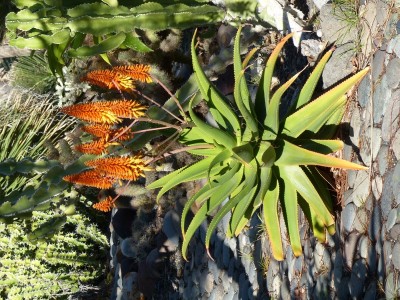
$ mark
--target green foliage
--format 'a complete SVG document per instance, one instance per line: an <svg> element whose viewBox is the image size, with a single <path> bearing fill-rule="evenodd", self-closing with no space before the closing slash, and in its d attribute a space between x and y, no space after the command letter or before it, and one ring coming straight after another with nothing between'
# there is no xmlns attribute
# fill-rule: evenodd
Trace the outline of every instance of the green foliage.
<svg viewBox="0 0 400 300"><path fill-rule="evenodd" d="M55 143L62 133L72 125L72 121L64 116L57 115L57 109L52 103L52 99L47 96L40 96L31 92L14 90L5 101L0 103L0 118L4 125L0 131L0 139L2 142L0 145L0 162L10 158L17 161L21 160L25 157L30 157L34 160L44 156L47 150L45 144L46 142ZM1 176L0 181L1 190L7 195L12 191L20 189L27 184L30 179L30 176L22 176L23 172L17 172L12 174ZM38 179L39 175L35 174L33 180Z"/></svg>
<svg viewBox="0 0 400 300"><path fill-rule="evenodd" d="M162 187L157 198L180 183L201 179L207 179L207 183L186 203L182 213L181 226L184 239L182 249L185 258L188 245L196 230L208 216L214 216L206 233L205 244L208 251L211 236L218 223L226 214L231 213L227 236L238 235L256 211L262 206L264 219L271 242L273 255L278 260L282 260L284 255L278 212L282 210L293 252L297 256L302 254L298 224L298 203L304 212L310 223L316 237L325 242L325 229L331 234L335 231L331 200L324 180L314 167L319 166L353 169L365 169L364 167L327 155L343 148L343 142L330 139L332 130L326 130L339 124L346 101L345 93L370 71L366 69L356 74L311 102L313 93L322 71L332 51L328 51L304 85L295 105L290 109L288 114L282 117L279 111L282 95L289 89L300 73L295 75L275 91L271 93L271 81L277 59L280 51L292 35L286 36L277 46L268 59L254 102L251 98L244 74L246 67L254 51L250 52L242 62L240 55L240 30L238 30L234 48L234 75L235 79L234 98L240 117L231 109L228 99L212 85L200 66L195 53L195 35L192 41L192 59L199 90L218 126L213 127L206 123L192 111L193 99L188 107L192 125L181 132L181 143L192 148L191 153L207 156L198 162L175 171L147 186L150 189ZM193 203L200 207L186 228L186 217Z"/></svg>
<svg viewBox="0 0 400 300"><path fill-rule="evenodd" d="M47 61L44 55L40 53L36 53L31 56L19 57L12 67L8 75L10 79L12 85L17 87L21 87L32 90L34 92L41 94L47 93L54 89L56 81L56 77L52 73L50 69Z"/></svg>
<svg viewBox="0 0 400 300"><path fill-rule="evenodd" d="M163 3L147 2L139 5L130 3L126 6L120 5L114 1L107 1L103 3L99 1L54 1L15 0L14 2L21 11L9 13L6 18L6 26L9 32L10 44L22 48L27 48L36 50L43 49L47 50L50 68L61 76L61 69L65 62L65 53L70 57L92 56L100 54L107 61L106 52L123 47L145 52L152 51L139 39L136 29L158 31L173 28L182 29L222 21L225 14L223 10L215 6L193 3L189 6L183 3L167 5ZM83 45L87 35L93 36L94 45ZM20 31L25 32L24 36L17 36Z"/></svg>
<svg viewBox="0 0 400 300"><path fill-rule="evenodd" d="M29 220L7 225L0 223L0 288L3 299L53 299L77 293L83 284L88 284L102 275L106 256L107 240L97 227L90 223L89 219L79 214L62 218L62 223L65 223L64 228L50 238L36 240L34 244L30 241L27 234L32 230L36 231L53 220L58 218L57 214L49 212L34 212L33 217Z"/></svg>

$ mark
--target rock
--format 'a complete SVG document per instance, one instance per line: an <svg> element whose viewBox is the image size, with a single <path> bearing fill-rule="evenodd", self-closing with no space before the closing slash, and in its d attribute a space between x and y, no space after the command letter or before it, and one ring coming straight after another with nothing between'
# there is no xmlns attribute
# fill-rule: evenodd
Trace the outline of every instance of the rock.
<svg viewBox="0 0 400 300"><path fill-rule="evenodd" d="M364 287L364 283L366 279L367 272L367 268L365 260L361 259L355 262L353 266L349 284L349 288L350 294L352 298L359 298L361 295Z"/></svg>
<svg viewBox="0 0 400 300"><path fill-rule="evenodd" d="M392 144L391 144L393 152L397 160L400 160L400 130L398 130L395 134L392 141Z"/></svg>
<svg viewBox="0 0 400 300"><path fill-rule="evenodd" d="M375 84L384 70L384 65L386 53L387 52L382 50L378 50L374 53L374 57L372 63L372 72L371 70L372 76L372 80Z"/></svg>
<svg viewBox="0 0 400 300"><path fill-rule="evenodd" d="M127 257L134 258L135 258L137 254L135 246L137 242L132 238L126 238L121 242L120 247L122 254Z"/></svg>
<svg viewBox="0 0 400 300"><path fill-rule="evenodd" d="M376 176L376 177L372 179L372 191L374 196L376 200L379 200L381 198L383 185L382 177L380 176Z"/></svg>
<svg viewBox="0 0 400 300"><path fill-rule="evenodd" d="M371 222L369 223L369 227L368 232L369 236L372 241L376 241L380 240L381 236L380 237L381 231L381 225L382 227L381 220L381 210L379 205L375 205L372 211Z"/></svg>
<svg viewBox="0 0 400 300"><path fill-rule="evenodd" d="M327 0L313 0L314 5L315 5L320 11L322 7L330 1Z"/></svg>
<svg viewBox="0 0 400 300"><path fill-rule="evenodd" d="M393 175L393 172L388 172L386 176L383 188L383 190L380 202L381 202L382 216L384 220L387 220L388 215L394 204L394 201L393 188L391 184L391 179Z"/></svg>
<svg viewBox="0 0 400 300"><path fill-rule="evenodd" d="M398 240L400 236L400 224L397 224L392 227L393 228L389 231L390 237L394 240Z"/></svg>
<svg viewBox="0 0 400 300"><path fill-rule="evenodd" d="M317 243L315 249L314 253L315 263L318 273L319 273L324 270L330 270L331 266L331 263L329 251L325 248L325 246L320 243Z"/></svg>
<svg viewBox="0 0 400 300"><path fill-rule="evenodd" d="M388 81L387 83L388 78L387 74L384 74L381 79L377 84L375 88L375 91L373 95L373 110L374 124L378 124L381 123L383 114L386 110L387 105L390 100L391 96L392 93L390 89L388 89Z"/></svg>
<svg viewBox="0 0 400 300"><path fill-rule="evenodd" d="M354 223L354 229L361 233L363 233L367 231L368 229L368 224L370 220L370 215L371 215L364 207L362 208L357 210L357 211Z"/></svg>
<svg viewBox="0 0 400 300"><path fill-rule="evenodd" d="M354 222L356 215L357 208L355 204L351 202L346 205L342 212L341 220L342 222L343 228L346 233L348 233L352 231Z"/></svg>
<svg viewBox="0 0 400 300"><path fill-rule="evenodd" d="M397 291L398 287L397 284L397 279L393 272L391 272L387 275L385 283L385 295L386 299L395 299L397 296Z"/></svg>
<svg viewBox="0 0 400 300"><path fill-rule="evenodd" d="M229 291L232 280L232 277L228 276L228 273L224 270L222 270L220 276L225 293L227 293Z"/></svg>
<svg viewBox="0 0 400 300"><path fill-rule="evenodd" d="M217 34L217 41L220 48L228 48L231 43L238 29L230 25L224 25L222 24L219 28Z"/></svg>
<svg viewBox="0 0 400 300"><path fill-rule="evenodd" d="M354 256L356 252L358 241L360 234L356 232L351 232L345 242L344 249L344 255L347 267L350 269L352 268Z"/></svg>
<svg viewBox="0 0 400 300"><path fill-rule="evenodd" d="M397 163L396 167L394 169L391 181L391 187L393 191L393 194L395 197L396 204L399 205L400 203L400 163Z"/></svg>
<svg viewBox="0 0 400 300"><path fill-rule="evenodd" d="M326 4L321 8L320 13L321 27L323 35L323 39L331 43L338 43L343 44L357 40L357 35L356 28L350 28L346 22L345 12L341 12L341 11L337 9L335 10L333 4ZM349 30L345 30L348 28Z"/></svg>
<svg viewBox="0 0 400 300"><path fill-rule="evenodd" d="M361 207L365 202L369 194L369 190L370 184L369 175L367 171L359 171L357 177L355 181L354 188L351 195L346 199L345 203L346 205L351 202L355 202L354 203L357 207Z"/></svg>
<svg viewBox="0 0 400 300"><path fill-rule="evenodd" d="M137 272L133 272L126 274L123 279L122 286L123 284L122 295L122 299L129 299L129 296L134 294L134 290L136 289L136 285L135 283L137 279Z"/></svg>
<svg viewBox="0 0 400 300"><path fill-rule="evenodd" d="M387 231L390 231L392 227L396 224L397 219L398 211L396 208L392 208L394 209L391 209L388 215L387 221L386 223L386 227Z"/></svg>
<svg viewBox="0 0 400 300"><path fill-rule="evenodd" d="M368 250L371 246L368 237L363 235L363 236L360 237L359 242L358 250L361 257L362 258L367 259L368 255Z"/></svg>
<svg viewBox="0 0 400 300"><path fill-rule="evenodd" d="M386 110L384 112L385 118L383 118L382 127L381 125L382 133L382 140L387 143L389 143L398 129L399 128L400 108L400 88L391 93L391 99L386 106ZM378 99L378 101L382 101L382 99Z"/></svg>
<svg viewBox="0 0 400 300"><path fill-rule="evenodd" d="M393 254L392 249L392 244L391 242L386 240L383 244L383 256L385 268L388 269L392 263L392 256Z"/></svg>
<svg viewBox="0 0 400 300"><path fill-rule="evenodd" d="M301 43L301 54L312 59L316 59L324 48L325 47L325 43L322 43L321 41L313 39L310 39L306 40L302 40Z"/></svg>
<svg viewBox="0 0 400 300"><path fill-rule="evenodd" d="M389 147L386 145L382 145L378 153L377 157L378 167L380 175L384 175L386 171L388 168L388 161ZM384 121L385 123L385 119L386 119L385 117Z"/></svg>
<svg viewBox="0 0 400 300"><path fill-rule="evenodd" d="M239 277L239 299L248 299L248 294L247 292L250 285L248 281L247 277L245 273L241 273Z"/></svg>
<svg viewBox="0 0 400 300"><path fill-rule="evenodd" d="M214 276L207 271L209 270L205 270L201 273L199 285L201 294L204 294L205 292L209 294L211 294L214 284Z"/></svg>
<svg viewBox="0 0 400 300"><path fill-rule="evenodd" d="M166 234L167 238L173 241L176 241L178 245L179 243L179 238L181 233L180 222L180 218L178 214L173 210L171 210L166 213L163 221L163 225L162 229L165 234Z"/></svg>
<svg viewBox="0 0 400 300"><path fill-rule="evenodd" d="M400 270L400 242L398 241L394 244L393 251L394 255L392 257L393 266L398 270Z"/></svg>
<svg viewBox="0 0 400 300"><path fill-rule="evenodd" d="M330 87L336 83L352 73L353 67L351 61L354 54L354 46L351 42L338 47L332 55L330 59L326 65L322 75L323 81L323 88L327 88ZM336 32L338 32L337 29L336 27Z"/></svg>
<svg viewBox="0 0 400 300"><path fill-rule="evenodd" d="M368 287L364 295L364 296L363 300L375 300L377 296L377 284L376 280L373 280L368 286Z"/></svg>
<svg viewBox="0 0 400 300"><path fill-rule="evenodd" d="M400 81L400 75L399 77L400 71L400 58L395 58L391 60L390 60L386 68L387 80L387 86L392 89L396 89L399 85Z"/></svg>
<svg viewBox="0 0 400 300"><path fill-rule="evenodd" d="M365 108L367 103L370 101L371 87L371 80L369 76L365 76L367 77L364 77L360 84L358 88L358 101L360 105L361 108Z"/></svg>
<svg viewBox="0 0 400 300"><path fill-rule="evenodd" d="M394 38L391 40L393 52L400 58L400 34L398 35Z"/></svg>
<svg viewBox="0 0 400 300"><path fill-rule="evenodd" d="M349 287L350 277L346 276L344 277L342 277L342 279L339 284L338 288L336 289L337 295L337 299L349 299L350 297Z"/></svg>
<svg viewBox="0 0 400 300"><path fill-rule="evenodd" d="M370 246L368 249L367 264L369 268L371 274L375 274L375 273L377 269L378 255L377 257L376 244L375 247L370 245Z"/></svg>

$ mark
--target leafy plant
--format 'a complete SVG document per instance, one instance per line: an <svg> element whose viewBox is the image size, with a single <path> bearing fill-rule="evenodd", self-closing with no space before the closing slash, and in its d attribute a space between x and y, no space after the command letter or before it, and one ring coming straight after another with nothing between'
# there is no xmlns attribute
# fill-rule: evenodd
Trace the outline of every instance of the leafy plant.
<svg viewBox="0 0 400 300"><path fill-rule="evenodd" d="M65 217L61 217L54 212L35 212L31 219L8 225L0 223L0 288L2 299L49 299L64 297L77 293L84 284L89 284L100 277L103 271L107 245L107 239L95 225L91 224L89 219L81 214ZM53 230L53 236L43 233ZM60 232L56 232L59 228L64 225Z"/></svg>
<svg viewBox="0 0 400 300"><path fill-rule="evenodd" d="M54 143L61 135L66 130L74 123L70 119L63 117L57 116L57 109L52 103L51 97L38 95L31 92L22 92L15 89L4 102L0 102L0 116L4 125L0 132L0 138L2 142L0 146L0 162L9 159L21 160L25 157L29 157L34 160L44 156L47 150L45 146L46 142ZM0 183L2 191L7 195L12 191L18 190L27 184L29 177L24 176L20 173L16 173L0 177Z"/></svg>
<svg viewBox="0 0 400 300"><path fill-rule="evenodd" d="M96 1L72 1L14 0L15 5L21 10L16 13L12 12L6 16L6 26L9 32L10 44L22 48L28 48L34 50L47 49L50 68L62 76L61 69L68 57L81 57L97 55L101 55L105 61L109 62L106 52L122 47L142 52L153 51L143 43L136 32L137 29L158 31L173 28L181 29L221 21L225 14L223 10L215 6L193 2L191 6L183 4L164 5L156 2L149 2L135 6L131 4L127 6L118 5L118 2ZM84 45L84 41L88 35L92 37L93 45ZM20 31L25 32L24 36L18 36Z"/></svg>
<svg viewBox="0 0 400 300"><path fill-rule="evenodd" d="M299 233L298 216L299 205L307 217L316 237L325 242L325 230L332 234L335 230L330 196L325 183L316 166L352 169L365 169L365 167L328 155L343 148L343 142L330 139L334 128L340 123L347 99L345 93L365 76L370 69L364 69L312 101L312 96L323 69L333 50L329 50L322 58L304 85L295 103L284 116L280 116L280 106L282 96L301 73L295 75L273 92L271 90L271 80L279 53L292 34L288 35L278 44L267 61L256 96L253 103L245 78L245 70L255 51L251 51L241 62L240 53L240 28L235 39L234 52L234 100L240 116L236 114L227 98L213 86L201 68L195 52L195 36L193 37L191 49L194 70L200 92L218 126L214 127L206 123L195 114L192 107L196 104L193 97L189 106L191 125L180 133L180 142L187 147L189 153L205 156L202 160L173 172L147 186L148 189L161 188L158 194L158 198L172 188L181 183L201 179L207 179L207 183L186 203L182 213L181 226L184 239L182 249L185 259L188 245L196 230L208 216L213 216L206 233L205 244L208 252L211 235L217 225L227 213L232 212L227 236L238 235L255 212L262 207L263 215L271 243L273 256L278 260L284 260L278 212L282 212L289 235L291 246L295 255L301 255L302 251ZM187 226L187 215L194 203L200 208Z"/></svg>

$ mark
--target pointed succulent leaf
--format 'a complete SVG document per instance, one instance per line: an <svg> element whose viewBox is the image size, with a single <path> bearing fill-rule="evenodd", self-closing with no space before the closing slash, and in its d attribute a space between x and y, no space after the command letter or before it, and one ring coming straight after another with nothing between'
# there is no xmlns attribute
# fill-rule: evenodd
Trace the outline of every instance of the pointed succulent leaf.
<svg viewBox="0 0 400 300"><path fill-rule="evenodd" d="M277 154L278 159L274 162L276 166L282 166L305 165L316 165L328 167L333 167L347 169L360 170L364 170L368 169L368 168L345 160L304 149L293 144L287 141L282 141L282 145L276 150L281 152Z"/></svg>
<svg viewBox="0 0 400 300"><path fill-rule="evenodd" d="M240 124L236 115L229 106L225 98L211 83L205 74L199 63L195 50L195 38L196 34L194 34L191 45L191 50L193 69L194 69L199 88L204 100L211 103L210 107L214 106L224 117L230 125L234 132L236 136L240 136L241 133Z"/></svg>
<svg viewBox="0 0 400 300"><path fill-rule="evenodd" d="M267 64L263 72L259 87L257 91L255 103L255 110L258 116L258 121L265 125L266 113L269 107L270 99L271 82L276 62L278 58L279 54L283 47L286 42L292 37L294 33L291 33L282 39L277 45L271 54L267 62Z"/></svg>
<svg viewBox="0 0 400 300"><path fill-rule="evenodd" d="M152 52L153 50L141 41L137 34L131 33L127 33L126 36L126 38L123 43L125 46L135 51L140 52L144 52L144 53L148 52Z"/></svg>
<svg viewBox="0 0 400 300"><path fill-rule="evenodd" d="M283 207L286 224L288 230L290 242L293 253L296 257L300 256L302 253L302 249L300 240L298 218L298 208L297 195L296 188L291 184L290 180L286 180L289 178L284 178L282 186L283 191L283 199L281 199L283 202Z"/></svg>
<svg viewBox="0 0 400 300"><path fill-rule="evenodd" d="M303 148L312 151L317 152L323 154L327 154L334 153L334 152L342 150L344 146L343 142L339 140L323 140L313 139L311 140L298 140L298 145Z"/></svg>
<svg viewBox="0 0 400 300"><path fill-rule="evenodd" d="M74 57L79 57L92 56L102 54L113 50L118 48L124 41L126 37L125 33L119 32L121 33L119 33L108 38L104 40L93 46L83 46L76 49L70 49L68 52L69 56Z"/></svg>
<svg viewBox="0 0 400 300"><path fill-rule="evenodd" d="M301 90L296 103L295 108L296 109L308 103L311 99L320 78L323 70L327 62L331 56L333 52L333 48L332 50L327 51L323 57L321 58Z"/></svg>
<svg viewBox="0 0 400 300"><path fill-rule="evenodd" d="M346 80L303 107L285 119L283 134L293 137L297 137L305 131L310 130L316 134L316 129L311 127L316 125L314 123L321 123L317 130L318 131L321 126L326 123L329 118L339 106L334 105L337 103L344 105L346 101L343 101L344 94L352 87L360 81L369 71L369 67L368 67L352 76ZM328 110L329 114L325 114Z"/></svg>
<svg viewBox="0 0 400 300"><path fill-rule="evenodd" d="M280 175L285 182L290 181L297 191L317 214L326 227L334 224L333 218L324 202L315 188L312 183L302 169L298 166L286 166L282 167L279 167Z"/></svg>
<svg viewBox="0 0 400 300"><path fill-rule="evenodd" d="M277 178L273 175L271 182L271 184L268 189L263 200L263 216L270 242L273 256L276 260L281 261L284 259L284 254L282 244L282 239L279 219L278 212L278 204L279 196L280 192L279 185Z"/></svg>
<svg viewBox="0 0 400 300"><path fill-rule="evenodd" d="M189 113L192 120L196 126L200 129L201 133L209 139L213 140L213 141L226 147L227 148L231 148L235 146L236 145L236 141L230 134L223 130L213 127L210 125L202 121L193 111L191 107L192 102L193 100L189 103Z"/></svg>
<svg viewBox="0 0 400 300"><path fill-rule="evenodd" d="M307 219L311 228L312 228L313 234L318 240L319 242L324 243L326 240L325 226L324 226L323 222L321 222L316 213L312 210L307 202L300 196L299 199L299 204Z"/></svg>

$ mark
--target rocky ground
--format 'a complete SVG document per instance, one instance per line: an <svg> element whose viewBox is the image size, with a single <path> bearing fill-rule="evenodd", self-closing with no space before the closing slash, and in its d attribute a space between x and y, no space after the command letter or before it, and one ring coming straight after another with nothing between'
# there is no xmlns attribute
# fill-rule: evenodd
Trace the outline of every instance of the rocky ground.
<svg viewBox="0 0 400 300"><path fill-rule="evenodd" d="M323 41L336 42L338 48L327 66L323 76L324 87L329 87L358 68L371 64L371 72L351 94L348 111L342 131L346 146L342 154L343 158L369 166L369 171L351 171L340 174L342 181L337 188L343 209L337 213L337 230L335 236L329 236L325 244L318 243L312 235L304 218L300 216L304 255L295 258L286 240L286 261L278 262L272 258L268 238L263 234L262 224L257 217L253 218L248 229L236 238L228 239L224 234L228 219L222 221L212 239L211 251L214 261L207 256L203 242L206 228L200 228L189 249L190 261L184 262L179 251L180 232L179 217L181 206L177 205L164 216L163 222L158 224L158 232L146 257L139 258L134 250L136 241L131 234L132 221L136 216L136 211L114 210L113 215L111 245L112 266L115 271L115 276L112 299L136 299L140 297L139 290L149 298L160 299L325 299L360 299L395 298L400 296L400 164L397 163L400 157L400 40L399 3L380 0L362 2L357 15L342 15L332 4L316 3L316 9L320 9L320 33ZM356 17L358 26L351 26L350 17ZM319 40L307 43L319 46ZM157 218L156 211L153 220Z"/></svg>

